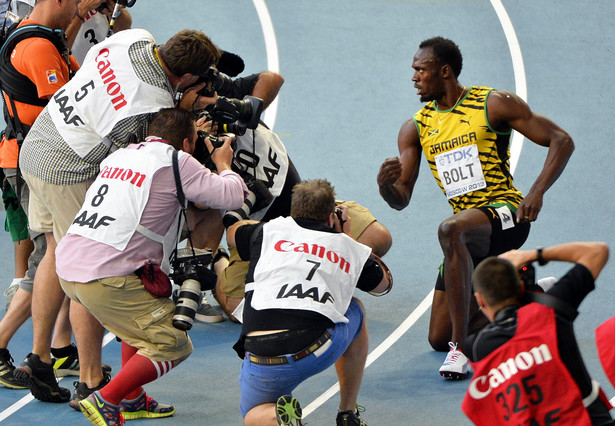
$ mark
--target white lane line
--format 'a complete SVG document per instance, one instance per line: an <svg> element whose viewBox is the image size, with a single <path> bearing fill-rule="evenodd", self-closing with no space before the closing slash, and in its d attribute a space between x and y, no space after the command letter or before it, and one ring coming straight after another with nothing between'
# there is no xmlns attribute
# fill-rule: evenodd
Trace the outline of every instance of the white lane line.
<svg viewBox="0 0 615 426"><path fill-rule="evenodd" d="M507 41L512 59L515 84L515 91L517 95L527 102L527 85L526 76L523 59L520 46L513 25L505 8L500 0L490 0L493 7L499 19ZM511 173L513 176L521 153L524 136L514 131L510 148L511 156L510 163Z"/></svg>
<svg viewBox="0 0 615 426"><path fill-rule="evenodd" d="M33 400L34 400L33 394L28 394L6 409L0 412L0 422L4 421L8 417L13 414Z"/></svg>
<svg viewBox="0 0 615 426"><path fill-rule="evenodd" d="M507 40L513 63L514 76L516 87L516 93L523 99L527 101L527 88L525 72L521 51L515 31L511 21L503 5L500 0L491 0L491 3L495 10L499 19ZM366 366L367 367L394 344L424 313L431 305L434 290L432 290L416 309L409 316L385 341L369 354ZM511 159L510 164L511 170L511 174L514 174L523 145L523 135L514 132L511 144ZM339 381L320 396L307 406L303 411L305 417L315 410L339 391Z"/></svg>
<svg viewBox="0 0 615 426"><path fill-rule="evenodd" d="M34 400L33 394L28 394L1 412L0 413L0 422L1 422L22 408L29 403ZM104 337L102 347L106 346L110 342L115 339L115 335L108 332Z"/></svg>
<svg viewBox="0 0 615 426"><path fill-rule="evenodd" d="M368 355L365 368L369 367L375 361L410 329L427 310L431 306L434 290L432 289L430 293L426 296L416 309L404 320L400 326L395 330L377 347ZM303 409L303 417L307 416L339 391L339 381L324 393Z"/></svg>
<svg viewBox="0 0 615 426"><path fill-rule="evenodd" d="M274 72L279 73L279 59L277 43L274 28L266 5L264 0L252 0L259 18L263 33L265 44L267 59L267 70ZM278 101L278 97L268 106L264 113L263 121L273 130L277 115Z"/></svg>

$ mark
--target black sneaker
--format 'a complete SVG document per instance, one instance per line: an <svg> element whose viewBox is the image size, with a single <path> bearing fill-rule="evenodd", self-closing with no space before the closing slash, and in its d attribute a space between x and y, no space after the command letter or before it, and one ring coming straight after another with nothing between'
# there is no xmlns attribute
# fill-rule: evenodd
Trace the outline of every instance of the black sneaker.
<svg viewBox="0 0 615 426"><path fill-rule="evenodd" d="M52 357L52 363L55 374L57 378L60 378L68 376L80 376L80 366L79 361L78 354L79 353L75 352L65 357L58 358ZM102 364L102 371L103 375L111 373L112 369L110 365L106 364Z"/></svg>
<svg viewBox="0 0 615 426"><path fill-rule="evenodd" d="M42 362L37 354L30 353L19 366L13 371L13 375L19 380L27 381L28 386L32 394L36 399L47 402L52 402L61 403L70 401L71 392L68 389L60 387L57 383L52 365Z"/></svg>
<svg viewBox="0 0 615 426"><path fill-rule="evenodd" d="M110 373L103 373L103 377L97 386L93 388L89 388L85 382L74 381L73 385L75 389L74 391L72 400L69 403L70 407L78 411L81 411L81 408L78 402L90 396L94 392L103 388L111 379Z"/></svg>
<svg viewBox="0 0 615 426"><path fill-rule="evenodd" d="M364 408L360 406L357 406L357 411L351 411L353 410L342 412L338 412L336 420L336 426L367 426L367 422L360 417L359 411L364 411Z"/></svg>
<svg viewBox="0 0 615 426"><path fill-rule="evenodd" d="M27 385L13 376L13 372L15 368L13 364L13 360L8 349L0 349L0 385L12 389L26 389L29 387Z"/></svg>

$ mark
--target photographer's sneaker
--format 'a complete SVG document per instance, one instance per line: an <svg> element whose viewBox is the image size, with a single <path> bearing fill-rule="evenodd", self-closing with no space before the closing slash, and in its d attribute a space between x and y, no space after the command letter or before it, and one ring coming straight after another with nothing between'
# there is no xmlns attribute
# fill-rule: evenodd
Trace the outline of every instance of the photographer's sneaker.
<svg viewBox="0 0 615 426"><path fill-rule="evenodd" d="M353 411L353 410L341 412L338 412L336 419L336 426L367 426L367 422L360 417L360 412L366 411L364 407L357 405L357 409Z"/></svg>
<svg viewBox="0 0 615 426"><path fill-rule="evenodd" d="M71 392L68 389L60 387L57 382L52 365L42 362L37 354L30 353L19 366L13 371L13 375L19 380L27 383L32 394L36 399L47 402L52 402L61 403L70 401Z"/></svg>
<svg viewBox="0 0 615 426"><path fill-rule="evenodd" d="M175 407L167 404L158 403L157 401L147 395L144 390L140 396L133 400L122 400L120 404L120 409L125 420L132 420L144 418L160 418L172 416L175 412Z"/></svg>
<svg viewBox="0 0 615 426"><path fill-rule="evenodd" d="M120 406L112 404L105 400L104 400L99 391L96 391L78 403L82 412L92 424L99 426L103 426L107 425L112 426L124 425L124 419L120 410Z"/></svg>
<svg viewBox="0 0 615 426"><path fill-rule="evenodd" d="M457 349L457 343L449 342L450 349L444 362L439 371L440 375L446 379L455 380L460 380L466 377L470 369L469 361L465 355Z"/></svg>
<svg viewBox="0 0 615 426"><path fill-rule="evenodd" d="M27 389L28 387L26 384L14 377L13 372L15 369L12 358L8 349L0 349L0 385L12 389Z"/></svg>
<svg viewBox="0 0 615 426"><path fill-rule="evenodd" d="M60 378L68 376L80 376L80 366L79 361L78 354L79 353L75 352L65 357L58 358L52 357L52 363L55 374L57 378ZM101 365L103 375L111 373L112 369L111 365L105 364Z"/></svg>
<svg viewBox="0 0 615 426"><path fill-rule="evenodd" d="M224 317L222 308L218 305L212 306L208 301L205 295L205 292L202 292L202 301L196 310L195 319L201 322L211 323L215 323L224 321Z"/></svg>
<svg viewBox="0 0 615 426"><path fill-rule="evenodd" d="M301 421L302 415L302 410L298 401L290 395L285 395L278 398L276 405L276 417L279 425L287 425L302 426L305 424Z"/></svg>
<svg viewBox="0 0 615 426"><path fill-rule="evenodd" d="M74 381L73 385L75 389L73 393L73 397L69 403L70 407L78 411L80 411L79 401L83 400L89 396L94 392L103 388L111 379L110 373L104 373L103 377L97 386L93 388L89 388L85 382Z"/></svg>

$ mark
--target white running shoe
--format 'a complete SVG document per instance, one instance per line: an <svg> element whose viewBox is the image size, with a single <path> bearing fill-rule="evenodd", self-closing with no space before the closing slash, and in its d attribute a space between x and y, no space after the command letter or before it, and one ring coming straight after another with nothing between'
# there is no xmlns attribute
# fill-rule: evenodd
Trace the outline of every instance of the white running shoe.
<svg viewBox="0 0 615 426"><path fill-rule="evenodd" d="M542 288L545 293L550 289L552 288L554 284L558 281L556 277L550 276L551 277L546 277L538 280L536 283L538 286Z"/></svg>
<svg viewBox="0 0 615 426"><path fill-rule="evenodd" d="M457 350L457 343L449 342L450 349L444 362L439 371L440 375L446 379L455 380L463 380L471 369L469 361L465 355L461 351Z"/></svg>

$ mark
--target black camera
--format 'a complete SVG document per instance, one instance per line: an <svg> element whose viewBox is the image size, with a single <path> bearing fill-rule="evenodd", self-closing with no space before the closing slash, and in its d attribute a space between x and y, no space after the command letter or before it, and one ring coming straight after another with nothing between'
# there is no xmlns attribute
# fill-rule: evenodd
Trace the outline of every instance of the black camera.
<svg viewBox="0 0 615 426"><path fill-rule="evenodd" d="M255 178L244 171L238 172L244 181L249 191L248 198L247 196L242 207L238 209L226 212L222 218L224 226L227 228L238 221L247 219L252 212L255 212L265 207L271 203L273 199L273 196L263 181Z"/></svg>
<svg viewBox="0 0 615 426"><path fill-rule="evenodd" d="M199 84L205 82L205 86L197 93L202 96L209 97L213 97L216 92L220 96L226 96L230 92L233 82L231 78L223 74L215 67L210 67L205 75L199 77L199 78L195 84Z"/></svg>
<svg viewBox="0 0 615 426"><path fill-rule="evenodd" d="M218 133L232 133L240 136L246 133L246 129L254 129L258 126L263 108L263 103L262 99L248 95L241 100L220 96L210 109L207 110L213 122L218 123Z"/></svg>
<svg viewBox="0 0 615 426"><path fill-rule="evenodd" d="M202 291L214 289L218 276L209 268L213 258L211 250L183 248L178 250L176 255L172 262L173 271L169 276L176 283L181 283L173 319L173 323L174 327L184 331L192 328L196 312L202 299Z"/></svg>
<svg viewBox="0 0 615 426"><path fill-rule="evenodd" d="M122 6L129 7L129 8L133 6L136 2L136 0L116 0L117 3ZM106 1L102 3L97 7L97 11L101 12L101 13L106 9L113 10L109 6Z"/></svg>
<svg viewBox="0 0 615 426"><path fill-rule="evenodd" d="M534 291L537 287L535 279L535 267L531 263L524 266L518 270L520 281L524 282L525 289L529 291Z"/></svg>
<svg viewBox="0 0 615 426"><path fill-rule="evenodd" d="M198 136L192 156L210 170L215 171L216 167L211 158L211 154L205 144L205 139L209 139L214 149L220 148L224 142L220 137L213 135L202 130L197 131ZM235 135L231 134L223 134L219 136L226 136L231 137L231 148L236 152L237 146Z"/></svg>

